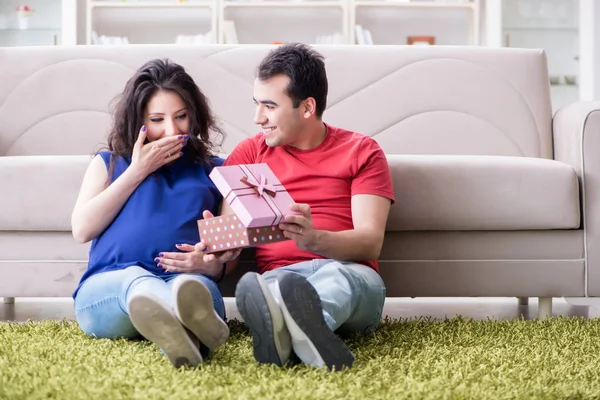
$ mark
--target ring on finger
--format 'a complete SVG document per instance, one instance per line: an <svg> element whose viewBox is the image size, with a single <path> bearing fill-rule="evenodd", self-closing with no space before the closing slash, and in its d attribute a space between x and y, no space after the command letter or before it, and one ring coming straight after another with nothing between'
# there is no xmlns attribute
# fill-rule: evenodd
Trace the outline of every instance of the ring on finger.
<svg viewBox="0 0 600 400"><path fill-rule="evenodd" d="M169 151L167 154L168 154L168 157L172 156L171 155Z"/></svg>
<svg viewBox="0 0 600 400"><path fill-rule="evenodd" d="M299 234L301 235L303 230L303 229L301 226L298 233Z"/></svg>

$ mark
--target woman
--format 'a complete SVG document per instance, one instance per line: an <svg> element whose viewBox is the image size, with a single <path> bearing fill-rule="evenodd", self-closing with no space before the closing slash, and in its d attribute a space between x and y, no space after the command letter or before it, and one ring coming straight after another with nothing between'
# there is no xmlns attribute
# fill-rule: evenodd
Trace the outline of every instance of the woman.
<svg viewBox="0 0 600 400"><path fill-rule="evenodd" d="M141 335L154 343L163 351L174 366L188 365L195 366L202 362L208 351L224 343L229 336L223 301L217 283L225 271L223 263L240 253L228 252L216 258L202 252L205 246L200 240L196 220L210 217L217 214L222 197L208 176L214 166L222 165L223 160L213 156L214 145L209 134L210 130L221 135L205 97L183 67L167 60L152 60L140 68L128 82L116 106L112 128L108 138L108 151L98 153L88 167L72 216L72 229L74 238L83 243L93 240L90 250L88 268L74 293L76 320L88 335L104 338L132 338Z"/></svg>

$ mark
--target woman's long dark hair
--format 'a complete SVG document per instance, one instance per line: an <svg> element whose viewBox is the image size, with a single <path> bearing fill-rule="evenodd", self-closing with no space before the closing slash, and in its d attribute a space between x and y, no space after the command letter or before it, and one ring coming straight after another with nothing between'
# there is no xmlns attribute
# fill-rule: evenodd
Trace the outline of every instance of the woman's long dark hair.
<svg viewBox="0 0 600 400"><path fill-rule="evenodd" d="M108 138L108 148L114 156L131 157L133 152L133 148L143 124L147 105L151 98L160 90L176 93L182 98L188 109L189 127L189 141L182 151L185 155L195 162L209 164L211 156L216 155L215 149L220 146L225 134L216 123L216 119L213 115L207 99L191 77L183 67L167 59L154 59L143 65L127 83L122 94L117 98L113 113L113 123ZM214 142L215 138L220 140L218 144ZM111 170L109 178L113 175Z"/></svg>

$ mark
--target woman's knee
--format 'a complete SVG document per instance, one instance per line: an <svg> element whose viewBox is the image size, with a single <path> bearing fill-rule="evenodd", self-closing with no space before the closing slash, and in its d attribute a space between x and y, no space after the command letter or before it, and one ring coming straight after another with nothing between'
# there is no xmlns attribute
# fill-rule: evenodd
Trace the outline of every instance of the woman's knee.
<svg viewBox="0 0 600 400"><path fill-rule="evenodd" d="M101 338L131 338L140 336L133 326L126 310L126 303L125 299L126 289L132 282L143 276L154 276L149 272L139 266L132 266L125 269L105 272L91 276L81 287L75 299L75 314L77 322L83 331L90 336Z"/></svg>
<svg viewBox="0 0 600 400"><path fill-rule="evenodd" d="M225 312L225 306L223 297L219 287L217 283L213 280L203 275L198 274L194 274L190 276L192 276L199 281L208 289L213 301L213 306L218 315L223 319L226 317Z"/></svg>
<svg viewBox="0 0 600 400"><path fill-rule="evenodd" d="M83 332L90 336L100 338L134 338L139 336L139 334L133 325L128 315L122 310L117 297L106 297L83 307L77 307L76 303L75 316L78 323Z"/></svg>
<svg viewBox="0 0 600 400"><path fill-rule="evenodd" d="M154 277L154 275L146 270L138 266L132 266L125 269L103 272L93 275L84 282L78 292L76 301L82 305L96 302L100 298L115 296L116 297L122 297L132 282L142 277Z"/></svg>

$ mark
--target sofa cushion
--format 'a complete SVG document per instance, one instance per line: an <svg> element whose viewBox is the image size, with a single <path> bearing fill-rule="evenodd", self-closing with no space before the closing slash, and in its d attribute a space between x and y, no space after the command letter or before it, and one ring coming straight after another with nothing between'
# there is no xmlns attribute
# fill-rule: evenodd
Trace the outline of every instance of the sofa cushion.
<svg viewBox="0 0 600 400"><path fill-rule="evenodd" d="M520 230L543 229L574 229L579 227L580 217L578 180L575 171L568 165L553 160L518 157L465 156L412 156L388 155L397 200L391 211L387 228L394 231L411 230ZM70 218L90 156L18 156L14 157L0 157L0 187L5 195L0 196L0 231L70 231Z"/></svg>
<svg viewBox="0 0 600 400"><path fill-rule="evenodd" d="M70 217L77 198L84 174L92 158L91 156L15 156L13 157L0 157L0 187L2 191L0 198L0 230L7 231L71 231Z"/></svg>
<svg viewBox="0 0 600 400"><path fill-rule="evenodd" d="M484 156L462 156L388 155L396 197L387 226L388 230L527 230L550 229L577 229L580 225L579 185L577 174L571 166L554 160L522 157Z"/></svg>

